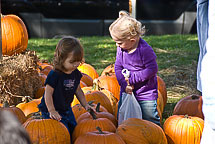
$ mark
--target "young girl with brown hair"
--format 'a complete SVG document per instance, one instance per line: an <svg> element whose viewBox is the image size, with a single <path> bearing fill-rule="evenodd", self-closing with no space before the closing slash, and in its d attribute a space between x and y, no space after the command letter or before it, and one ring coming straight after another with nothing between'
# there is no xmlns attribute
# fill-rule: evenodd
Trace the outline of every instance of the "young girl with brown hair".
<svg viewBox="0 0 215 144"><path fill-rule="evenodd" d="M71 108L71 104L75 94L78 99L83 107L88 111L92 110L95 112L94 108L89 105L86 100L83 92L80 86L80 82L82 75L80 71L77 68L83 59L83 48L80 43L76 38L69 36L62 38L59 42L56 47L53 64L54 64L54 69L50 71L45 82L45 92L41 101L38 107L42 113L43 118L49 118L57 120L61 122L66 126L72 136L73 129L76 125L76 121L73 113Z"/></svg>

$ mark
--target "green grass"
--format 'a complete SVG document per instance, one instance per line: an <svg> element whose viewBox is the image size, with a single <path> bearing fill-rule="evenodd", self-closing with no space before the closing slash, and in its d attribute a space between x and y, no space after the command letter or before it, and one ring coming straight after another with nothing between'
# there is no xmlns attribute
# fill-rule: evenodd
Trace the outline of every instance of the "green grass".
<svg viewBox="0 0 215 144"><path fill-rule="evenodd" d="M168 100L163 115L164 119L171 115L172 115L172 111L175 105L180 98L193 93L197 93L196 88L196 69L198 58L199 51L198 40L197 35L164 35L160 36L148 36L142 37L148 44L152 46L157 56L157 61L159 70L158 75L165 81L167 89L168 95ZM85 58L86 63L91 64L96 70L100 75L104 68L110 64L114 63L116 54L116 46L114 42L111 38L107 36L101 37L94 36L92 37L78 37L82 44L84 48ZM51 62L53 57L55 48L57 43L60 39L29 39L28 50L32 50L36 51L39 58L47 60Z"/></svg>

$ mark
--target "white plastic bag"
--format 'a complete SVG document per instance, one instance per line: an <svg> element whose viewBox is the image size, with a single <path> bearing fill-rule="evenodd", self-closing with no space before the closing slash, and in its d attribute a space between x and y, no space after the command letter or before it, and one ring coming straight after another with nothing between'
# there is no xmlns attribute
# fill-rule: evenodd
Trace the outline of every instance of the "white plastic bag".
<svg viewBox="0 0 215 144"><path fill-rule="evenodd" d="M118 125L120 125L123 121L128 119L129 118L137 118L142 119L142 113L141 108L138 102L133 94L132 92L132 94L128 94L124 92L122 94L121 101L122 99L122 104L119 110L118 117Z"/></svg>

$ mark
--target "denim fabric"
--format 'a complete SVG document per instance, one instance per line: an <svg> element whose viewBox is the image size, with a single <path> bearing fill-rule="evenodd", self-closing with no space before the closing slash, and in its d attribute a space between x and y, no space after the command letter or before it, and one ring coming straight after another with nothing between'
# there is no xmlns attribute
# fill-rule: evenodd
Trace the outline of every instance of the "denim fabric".
<svg viewBox="0 0 215 144"><path fill-rule="evenodd" d="M208 37L208 0L197 0L197 30L199 46L200 50L198 62L197 71L197 88L201 93L202 91L202 86L200 76L201 69L202 59L206 52L206 41Z"/></svg>
<svg viewBox="0 0 215 144"><path fill-rule="evenodd" d="M161 126L160 121L160 117L158 115L157 106L157 102L156 100L153 100L149 101L138 101L140 105L142 112L142 118L145 120L151 121L152 122L160 126Z"/></svg>
<svg viewBox="0 0 215 144"><path fill-rule="evenodd" d="M72 144L72 134L74 129L77 124L72 110L71 108L63 114L62 113L58 113L60 114L62 118L60 122L61 122L65 125L68 130L70 134L70 139ZM42 117L45 119L50 119L49 113L47 112L42 112Z"/></svg>

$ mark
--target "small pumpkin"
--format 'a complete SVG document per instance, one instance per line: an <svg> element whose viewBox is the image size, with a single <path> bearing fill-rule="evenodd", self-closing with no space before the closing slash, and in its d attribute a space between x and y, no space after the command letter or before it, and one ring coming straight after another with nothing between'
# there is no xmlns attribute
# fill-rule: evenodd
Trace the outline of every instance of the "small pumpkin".
<svg viewBox="0 0 215 144"><path fill-rule="evenodd" d="M16 53L21 53L21 52L26 50L28 43L28 35L26 27L24 23L18 16L10 14L11 15L2 15L1 17L1 21L2 39L2 54L5 55L12 55Z"/></svg>

